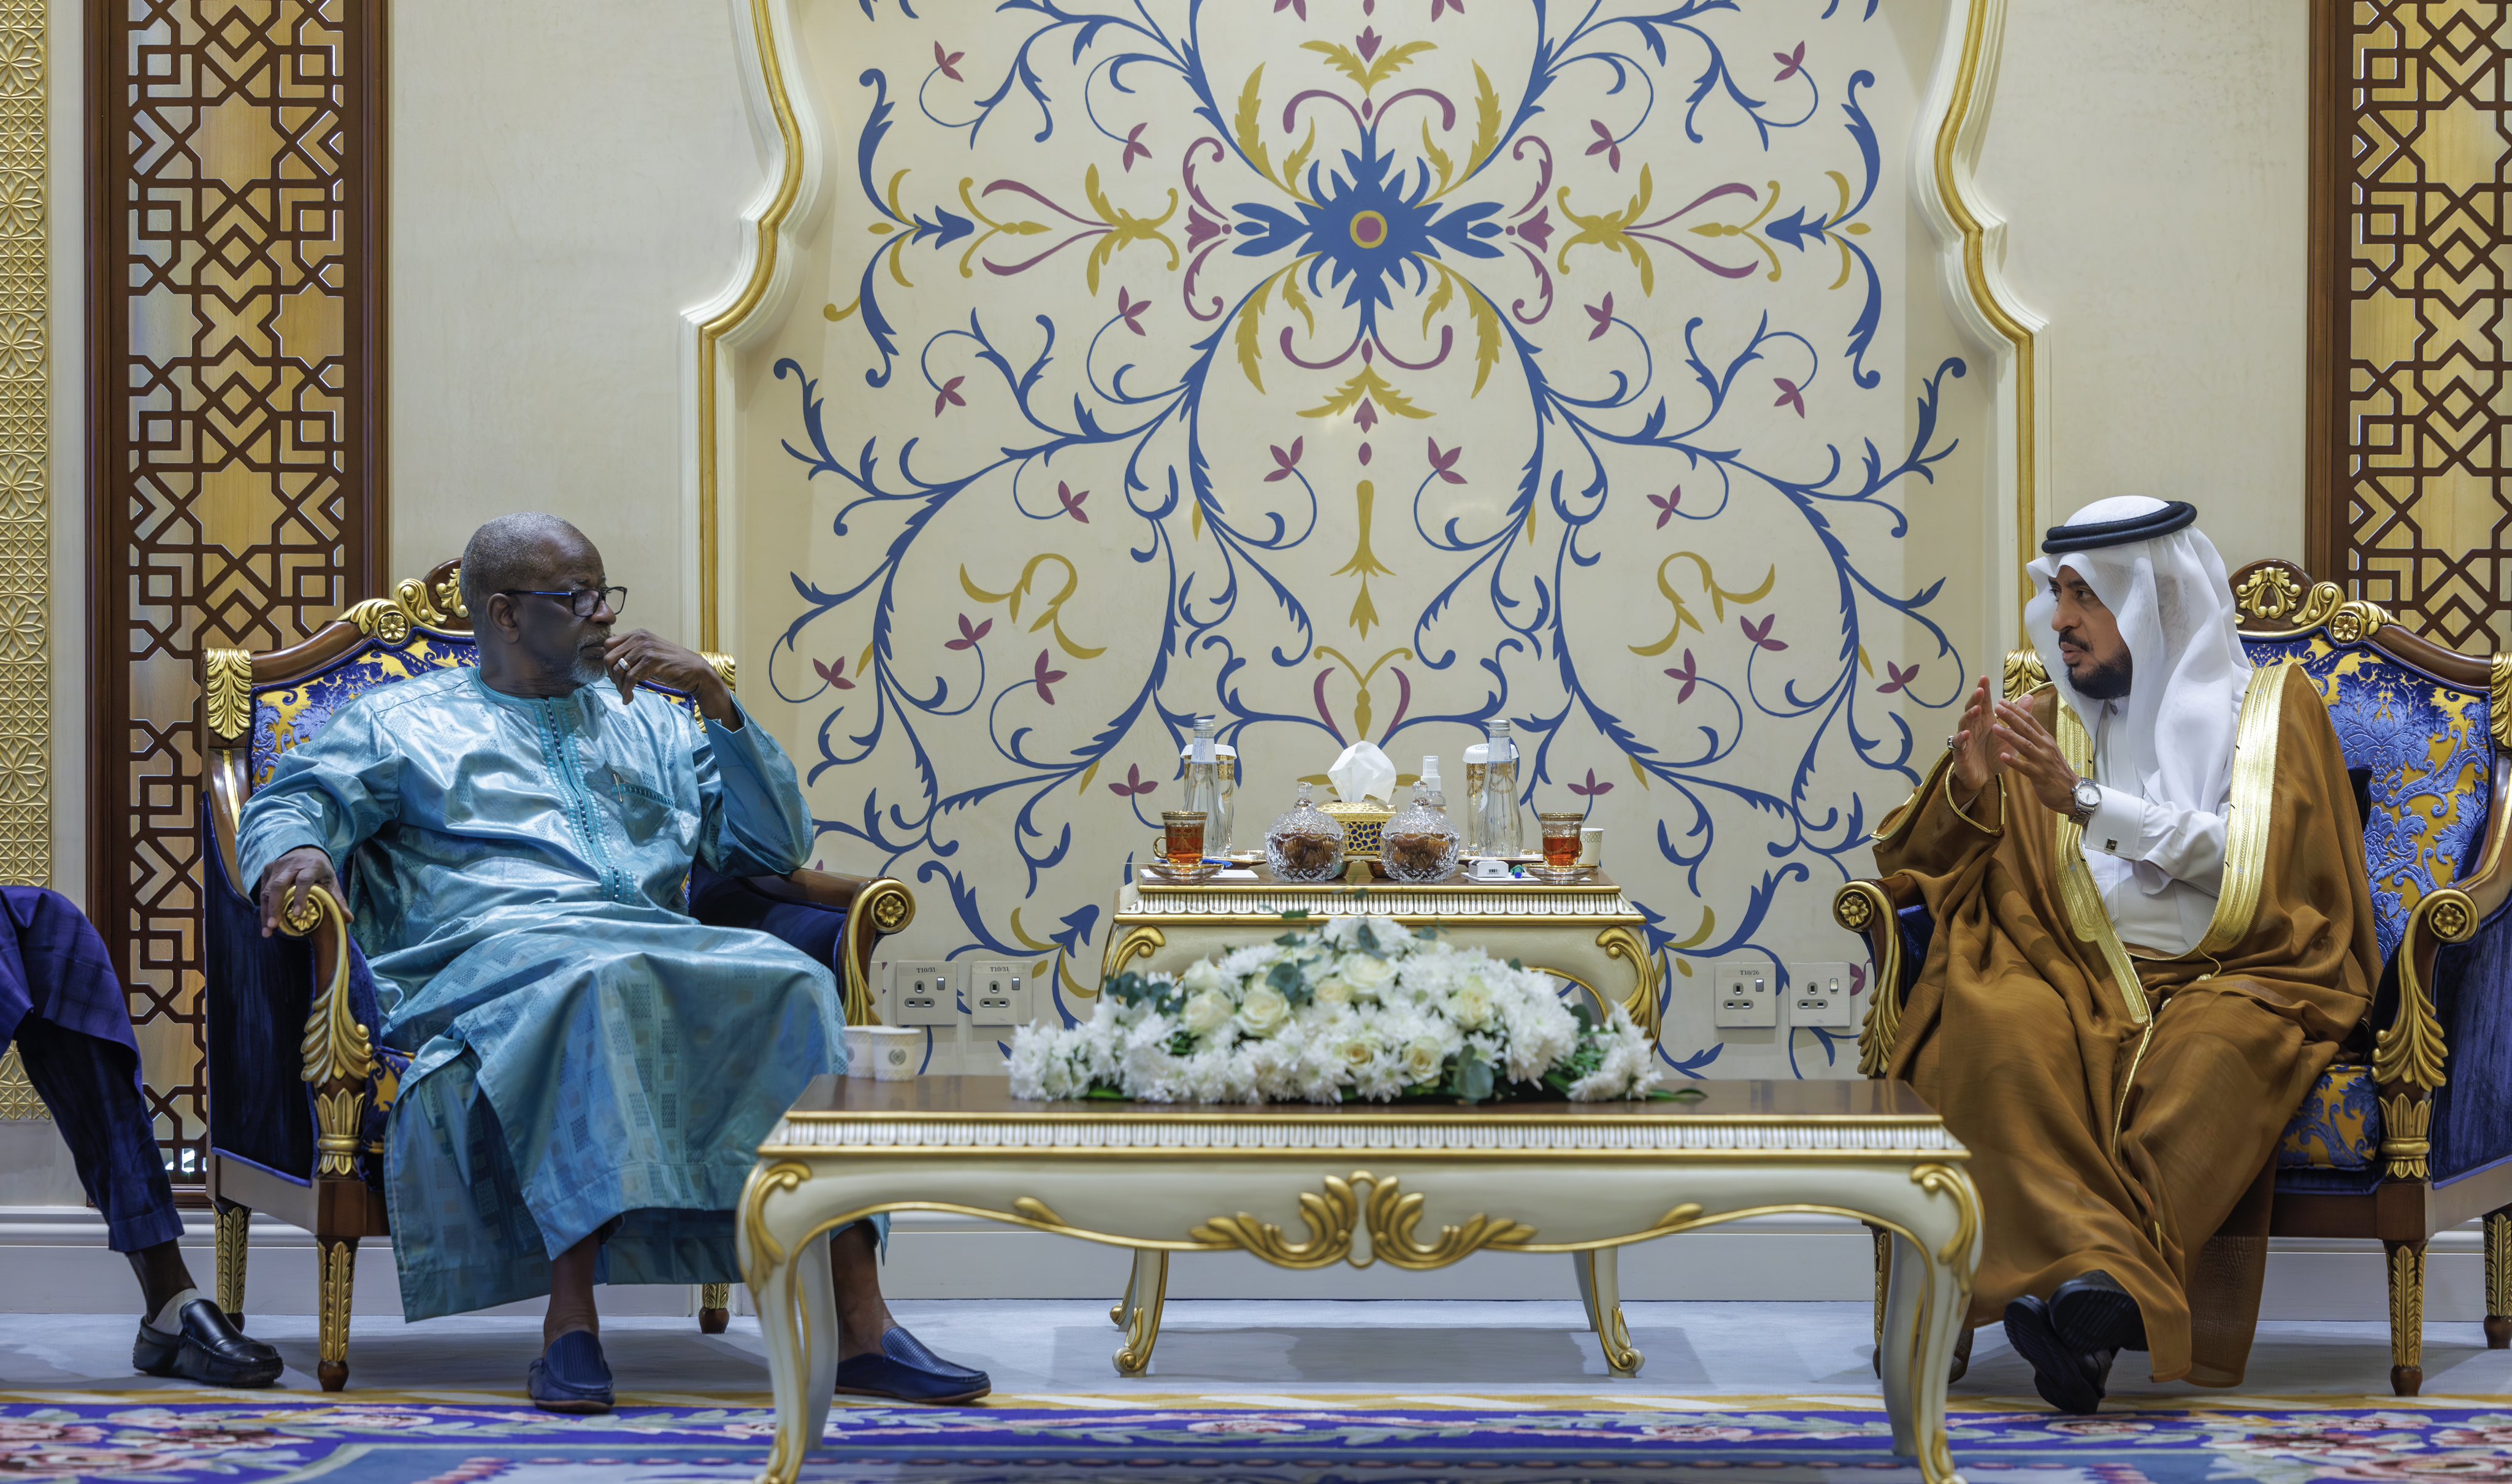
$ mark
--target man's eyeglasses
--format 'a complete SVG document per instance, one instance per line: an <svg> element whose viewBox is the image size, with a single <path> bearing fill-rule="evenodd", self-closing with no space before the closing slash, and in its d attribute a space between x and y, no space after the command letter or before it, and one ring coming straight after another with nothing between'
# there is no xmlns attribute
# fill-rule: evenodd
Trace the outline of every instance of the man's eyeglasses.
<svg viewBox="0 0 2512 1484"><path fill-rule="evenodd" d="M509 596L540 596L567 601L574 616L581 618L591 617L606 605L614 616L623 612L628 590L621 585L601 588L588 588L566 591L530 590L499 590Z"/></svg>

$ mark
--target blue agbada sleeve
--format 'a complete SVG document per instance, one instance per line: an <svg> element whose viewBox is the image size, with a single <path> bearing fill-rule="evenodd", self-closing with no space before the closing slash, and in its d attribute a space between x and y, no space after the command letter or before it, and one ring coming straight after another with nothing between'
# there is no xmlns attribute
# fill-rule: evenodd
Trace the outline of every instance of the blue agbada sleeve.
<svg viewBox="0 0 2512 1484"><path fill-rule="evenodd" d="M812 840L812 825L791 762L778 743L734 701L738 730L705 720L694 758L703 808L698 856L709 869L723 875L788 875L804 864Z"/></svg>
<svg viewBox="0 0 2512 1484"><path fill-rule="evenodd" d="M395 817L399 806L399 755L375 725L372 707L353 703L311 739L282 756L269 782L254 792L244 805L239 824L240 885L249 895L256 890L267 866L289 851L308 844L321 847L338 870L355 847Z"/></svg>

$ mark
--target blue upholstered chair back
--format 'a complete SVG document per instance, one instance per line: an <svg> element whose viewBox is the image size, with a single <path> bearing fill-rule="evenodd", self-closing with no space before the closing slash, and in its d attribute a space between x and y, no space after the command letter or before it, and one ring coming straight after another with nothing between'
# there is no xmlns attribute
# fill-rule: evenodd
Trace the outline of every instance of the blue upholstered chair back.
<svg viewBox="0 0 2512 1484"><path fill-rule="evenodd" d="M476 644L468 637L413 627L402 632L397 643L375 635L308 676L285 683L255 684L252 692L253 716L248 766L252 786L257 789L268 782L281 757L315 736L342 708L374 687L454 666L477 666Z"/></svg>
<svg viewBox="0 0 2512 1484"><path fill-rule="evenodd" d="M2324 626L2293 637L2244 637L2255 665L2298 662L2325 699L2366 810L2364 833L2379 946L2385 963L2396 952L2414 905L2427 893L2461 880L2476 867L2486 841L2494 758L2492 702L2484 685L2461 685L2417 668L2373 644L2370 633L2341 644Z"/></svg>

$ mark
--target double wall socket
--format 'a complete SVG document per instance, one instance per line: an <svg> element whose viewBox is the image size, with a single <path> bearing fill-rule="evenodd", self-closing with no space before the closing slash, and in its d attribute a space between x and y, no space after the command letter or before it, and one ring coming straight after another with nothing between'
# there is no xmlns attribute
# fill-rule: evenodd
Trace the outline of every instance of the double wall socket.
<svg viewBox="0 0 2512 1484"><path fill-rule="evenodd" d="M1775 1028L1779 1023L1775 969L1769 963L1756 959L1724 961L1714 965L1713 1026L1718 1029Z"/></svg>
<svg viewBox="0 0 2512 1484"><path fill-rule="evenodd" d="M955 1026L962 1023L964 1013L960 996L955 966L943 961L900 961L891 963L891 1023L901 1026Z"/></svg>

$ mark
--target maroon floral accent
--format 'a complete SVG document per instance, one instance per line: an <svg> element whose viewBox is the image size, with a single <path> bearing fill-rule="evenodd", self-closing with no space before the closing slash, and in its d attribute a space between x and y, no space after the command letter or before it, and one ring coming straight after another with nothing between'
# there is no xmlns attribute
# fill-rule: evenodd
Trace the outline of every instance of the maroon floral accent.
<svg viewBox="0 0 2512 1484"><path fill-rule="evenodd" d="M1759 624L1740 615L1740 625L1747 639L1758 647L1773 651L1780 651L1788 648L1786 644L1770 636L1778 615L1774 613L1764 617Z"/></svg>
<svg viewBox="0 0 2512 1484"><path fill-rule="evenodd" d="M1676 698L1678 704L1689 699L1700 680L1693 651L1688 648L1684 652L1681 667L1665 669L1666 676L1681 683Z"/></svg>
<svg viewBox="0 0 2512 1484"><path fill-rule="evenodd" d="M855 682L843 676L846 659L842 655L833 663L825 663L815 660L811 662L813 668L830 687L837 689L850 689L855 687Z"/></svg>
<svg viewBox="0 0 2512 1484"><path fill-rule="evenodd" d="M1590 799L1611 791L1616 785L1610 780L1600 781L1591 767L1587 772L1586 783L1572 783L1567 786L1573 795Z"/></svg>
<svg viewBox="0 0 2512 1484"><path fill-rule="evenodd" d="M1649 502L1658 508L1659 513L1654 528L1662 529L1676 513L1682 493L1679 484L1668 494L1663 496L1652 494L1647 496Z"/></svg>
<svg viewBox="0 0 2512 1484"><path fill-rule="evenodd" d="M1232 231L1230 224L1207 216L1198 209L1191 209L1187 225L1188 249L1190 254L1197 252L1206 240L1228 234Z"/></svg>
<svg viewBox="0 0 2512 1484"><path fill-rule="evenodd" d="M1138 159L1150 159L1152 152L1150 147L1141 142L1140 137L1148 126L1147 122L1135 125L1127 134L1120 162L1122 169L1129 173L1132 165Z"/></svg>
<svg viewBox="0 0 2512 1484"><path fill-rule="evenodd" d="M1538 253L1547 250L1549 238L1555 229L1549 219L1549 207L1539 209L1532 218L1520 223L1514 228L1515 234L1520 240L1530 243Z"/></svg>
<svg viewBox="0 0 2512 1484"><path fill-rule="evenodd" d="M965 376L953 376L940 387L934 406L934 415L939 417L947 405L964 407L966 403L957 390L964 382Z"/></svg>
<svg viewBox="0 0 2512 1484"><path fill-rule="evenodd" d="M1287 9L1293 11L1300 20L1305 21L1308 18L1306 7L1307 0L1275 0L1274 12L1277 14Z"/></svg>
<svg viewBox="0 0 2512 1484"><path fill-rule="evenodd" d="M1800 41L1790 53L1773 53L1775 59L1782 63L1782 67L1775 77L1774 81L1786 81L1797 74L1803 66L1807 43Z"/></svg>
<svg viewBox="0 0 2512 1484"><path fill-rule="evenodd" d="M1607 155L1609 168L1618 174L1620 167L1620 157L1619 142L1610 130L1601 120L1591 118L1591 128L1597 138L1584 152L1588 157L1602 153Z"/></svg>
<svg viewBox="0 0 2512 1484"><path fill-rule="evenodd" d="M1118 314L1131 332L1138 335L1147 335L1141 322L1141 318L1151 305L1151 300L1131 301L1125 290L1120 287L1118 304Z"/></svg>
<svg viewBox="0 0 2512 1484"><path fill-rule="evenodd" d="M1614 307L1613 296L1609 292L1599 304L1584 306L1594 322L1594 327L1587 337L1591 341L1604 335L1611 328L1614 318Z"/></svg>
<svg viewBox="0 0 2512 1484"><path fill-rule="evenodd" d="M932 50L938 71L955 81L965 81L957 69L957 65L964 57L963 51L945 54L942 44L936 41Z"/></svg>
<svg viewBox="0 0 2512 1484"><path fill-rule="evenodd" d="M1383 40L1378 36L1373 27L1366 27L1363 33L1354 38L1355 48L1364 61L1372 60Z"/></svg>
<svg viewBox="0 0 2512 1484"><path fill-rule="evenodd" d="M1460 15L1464 15L1464 0L1433 0L1430 19L1435 22L1447 10L1453 10Z"/></svg>
<svg viewBox="0 0 2512 1484"><path fill-rule="evenodd" d="M1158 780L1146 780L1141 777L1138 764L1129 764L1126 781L1108 784L1109 790L1121 798L1130 798L1151 793L1158 787Z"/></svg>
<svg viewBox="0 0 2512 1484"><path fill-rule="evenodd" d="M1061 682L1067 678L1067 672L1049 669L1049 651L1041 649L1034 665L1034 678L1040 696L1047 705L1056 704L1050 688L1053 683Z"/></svg>
<svg viewBox="0 0 2512 1484"><path fill-rule="evenodd" d="M992 624L991 617L972 625L968 614L962 613L958 616L960 637L946 642L946 649L962 650L973 648L990 632Z"/></svg>
<svg viewBox="0 0 2512 1484"><path fill-rule="evenodd" d="M1462 444L1443 452L1433 437L1428 441L1428 456L1433 474L1443 482L1460 485L1467 483L1466 479L1452 470L1462 452Z"/></svg>
<svg viewBox="0 0 2512 1484"><path fill-rule="evenodd" d="M1369 432L1376 424L1379 419L1379 414L1371 398L1364 395L1354 414L1354 423L1364 433Z"/></svg>
<svg viewBox="0 0 2512 1484"><path fill-rule="evenodd" d="M1773 406L1778 407L1790 407L1801 419L1807 414L1801 389L1798 384L1786 377L1774 377L1774 383L1781 391Z"/></svg>
<svg viewBox="0 0 2512 1484"><path fill-rule="evenodd" d="M1296 438L1287 452L1279 446L1273 446L1270 450L1277 466L1275 470L1264 476L1264 482L1277 482L1292 475L1304 451L1304 438Z"/></svg>
<svg viewBox="0 0 2512 1484"><path fill-rule="evenodd" d="M1885 666L1889 676L1885 683L1877 686L1878 693L1889 694L1904 690L1918 675L1921 666L1914 664L1905 668L1887 660Z"/></svg>
<svg viewBox="0 0 2512 1484"><path fill-rule="evenodd" d="M1057 493L1059 501L1064 511L1072 515L1076 521L1081 524L1089 524L1089 519L1081 507L1090 492L1085 489L1078 492L1071 489L1068 484L1059 481Z"/></svg>

